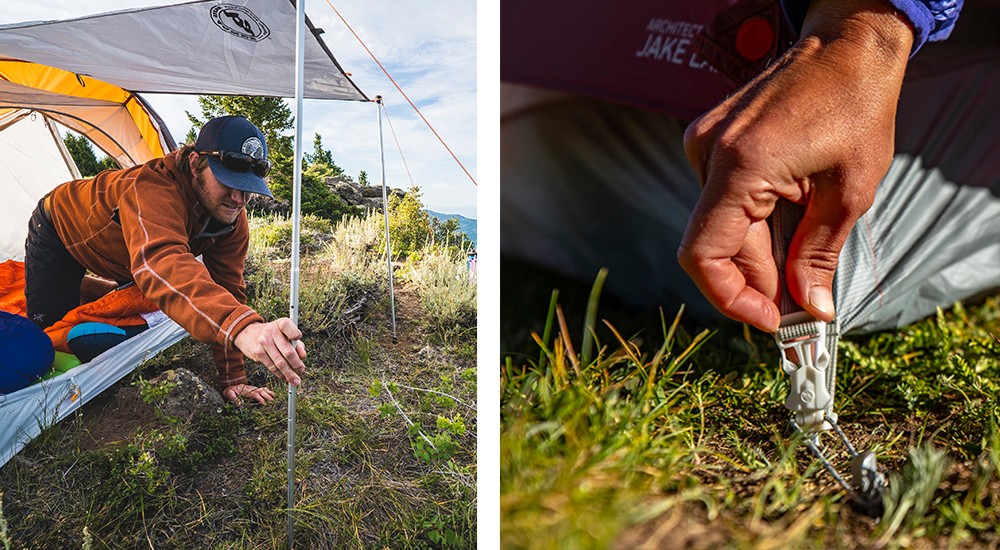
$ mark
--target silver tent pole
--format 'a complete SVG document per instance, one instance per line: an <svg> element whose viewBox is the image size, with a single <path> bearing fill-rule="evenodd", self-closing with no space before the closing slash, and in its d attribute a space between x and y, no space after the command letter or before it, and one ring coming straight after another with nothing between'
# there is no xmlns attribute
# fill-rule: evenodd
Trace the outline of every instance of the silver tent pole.
<svg viewBox="0 0 1000 550"><path fill-rule="evenodd" d="M385 234L387 266L390 290L390 300L392 319L392 332L394 341L397 337L396 326L396 319L394 305L394 291L393 276L391 258L391 247L389 231L389 226L385 168L383 137L382 120L382 95L377 95L376 100L378 115L379 140L380 150L383 210L385 225Z"/></svg>
<svg viewBox="0 0 1000 550"><path fill-rule="evenodd" d="M293 216L290 291L290 318L297 326L299 315L299 264L302 170L303 149L302 144L303 122L305 28L305 0L296 0L295 102L293 192ZM287 468L287 546L289 550L293 548L294 535L295 477L296 388L293 384L288 384L288 411Z"/></svg>

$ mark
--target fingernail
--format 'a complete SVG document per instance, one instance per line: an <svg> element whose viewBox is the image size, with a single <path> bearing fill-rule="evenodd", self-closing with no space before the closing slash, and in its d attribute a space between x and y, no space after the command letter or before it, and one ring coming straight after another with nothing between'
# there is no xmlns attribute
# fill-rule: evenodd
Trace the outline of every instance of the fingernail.
<svg viewBox="0 0 1000 550"><path fill-rule="evenodd" d="M825 288L817 286L809 289L808 296L809 304L815 309L830 317L836 315L831 292Z"/></svg>

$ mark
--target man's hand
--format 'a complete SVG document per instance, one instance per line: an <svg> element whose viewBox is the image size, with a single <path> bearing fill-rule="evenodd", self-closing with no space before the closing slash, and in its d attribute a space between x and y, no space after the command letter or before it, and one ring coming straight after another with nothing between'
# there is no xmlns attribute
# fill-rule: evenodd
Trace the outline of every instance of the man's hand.
<svg viewBox="0 0 1000 550"><path fill-rule="evenodd" d="M261 404L273 401L275 395L273 391L266 387L258 387L246 384L237 384L228 387L223 390L222 394L224 398L231 402L242 404L244 398L254 400Z"/></svg>
<svg viewBox="0 0 1000 550"><path fill-rule="evenodd" d="M857 219L872 205L876 186L892 162L896 106L913 38L911 26L883 0L813 0L799 43L752 81L689 126L685 134L685 152L704 186L678 252L678 260L709 301L725 315L767 331L776 331L781 319L776 304L780 289L767 220L780 197L805 205L805 214L789 246L786 278L791 297L815 318L833 320L832 282L841 249Z"/></svg>
<svg viewBox="0 0 1000 550"><path fill-rule="evenodd" d="M305 346L299 341L303 335L290 318L282 318L268 323L255 323L247 326L235 337L235 346L249 358L263 364L277 377L297 387L301 382L300 375L304 374L305 366L302 360L306 357Z"/></svg>

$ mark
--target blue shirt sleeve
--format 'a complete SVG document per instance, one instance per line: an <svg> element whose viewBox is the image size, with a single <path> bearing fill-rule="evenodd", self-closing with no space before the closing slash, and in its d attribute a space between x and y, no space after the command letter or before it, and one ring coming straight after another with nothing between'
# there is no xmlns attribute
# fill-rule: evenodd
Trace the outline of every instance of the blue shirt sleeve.
<svg viewBox="0 0 1000 550"><path fill-rule="evenodd" d="M915 38L910 57L917 52L923 44L929 41L938 41L946 39L951 34L965 0L885 0L903 14L911 23L915 30ZM796 30L800 32L809 4L809 0L780 0L787 17Z"/></svg>

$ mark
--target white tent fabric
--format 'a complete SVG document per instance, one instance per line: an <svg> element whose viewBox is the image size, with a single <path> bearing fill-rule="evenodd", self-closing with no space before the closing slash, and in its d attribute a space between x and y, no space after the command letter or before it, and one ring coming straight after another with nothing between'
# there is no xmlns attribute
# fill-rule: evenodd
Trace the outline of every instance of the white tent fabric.
<svg viewBox="0 0 1000 550"><path fill-rule="evenodd" d="M22 23L0 26L0 52L4 56L40 63L114 84L132 92L231 95L294 96L295 7L289 0L201 0L184 4L116 12L63 21ZM344 73L315 30L307 36L305 58L305 99L369 100Z"/></svg>
<svg viewBox="0 0 1000 550"><path fill-rule="evenodd" d="M75 164L64 156L64 148L61 140L53 139L53 129L46 118L38 116L29 116L9 125L0 132L0 181L3 185L3 199L0 203L0 254L3 258L23 261L26 230L30 215L38 201L51 187L53 182L68 181L78 175Z"/></svg>
<svg viewBox="0 0 1000 550"><path fill-rule="evenodd" d="M132 371L135 367L181 339L187 334L181 327L171 320L167 319L161 323L109 350L87 363L58 376L11 394L0 394L0 467L5 464L44 429L62 420Z"/></svg>

